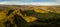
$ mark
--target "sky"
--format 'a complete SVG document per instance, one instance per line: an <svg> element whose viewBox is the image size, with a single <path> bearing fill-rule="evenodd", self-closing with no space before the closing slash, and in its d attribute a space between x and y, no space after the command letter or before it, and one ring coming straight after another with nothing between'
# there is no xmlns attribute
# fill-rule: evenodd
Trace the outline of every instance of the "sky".
<svg viewBox="0 0 60 27"><path fill-rule="evenodd" d="M60 0L0 0L0 4L12 5L60 5Z"/></svg>

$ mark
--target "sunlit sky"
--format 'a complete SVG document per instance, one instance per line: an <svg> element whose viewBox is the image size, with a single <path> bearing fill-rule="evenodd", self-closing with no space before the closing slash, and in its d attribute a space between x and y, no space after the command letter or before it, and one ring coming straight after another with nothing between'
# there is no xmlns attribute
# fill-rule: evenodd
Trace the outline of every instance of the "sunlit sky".
<svg viewBox="0 0 60 27"><path fill-rule="evenodd" d="M12 5L60 5L60 0L0 0L0 4Z"/></svg>

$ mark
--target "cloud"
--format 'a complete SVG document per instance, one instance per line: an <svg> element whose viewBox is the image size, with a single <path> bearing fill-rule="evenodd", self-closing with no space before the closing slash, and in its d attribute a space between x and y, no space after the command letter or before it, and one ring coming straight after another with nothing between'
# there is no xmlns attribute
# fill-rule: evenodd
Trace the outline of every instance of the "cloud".
<svg viewBox="0 0 60 27"><path fill-rule="evenodd" d="M60 3L57 3L57 1L55 2L56 1L52 2L27 2L24 0L20 1L4 1L0 2L0 4L9 5L60 5ZM29 1L30 0L28 0L28 1ZM60 0L58 0L58 1L59 1Z"/></svg>
<svg viewBox="0 0 60 27"><path fill-rule="evenodd" d="M6 4L6 2L0 2L0 4Z"/></svg>
<svg viewBox="0 0 60 27"><path fill-rule="evenodd" d="M7 5L38 5L36 6L40 5L44 5L42 6L49 5L47 6L56 5L60 5L60 4L59 4L52 2L39 2L41 3L37 2L30 3L20 2L16 1L18 2L13 1L15 2L0 2L0 4Z"/></svg>
<svg viewBox="0 0 60 27"><path fill-rule="evenodd" d="M29 2L54 2L56 0L0 0L1 1L18 1Z"/></svg>
<svg viewBox="0 0 60 27"><path fill-rule="evenodd" d="M55 2L60 3L60 0L55 0Z"/></svg>

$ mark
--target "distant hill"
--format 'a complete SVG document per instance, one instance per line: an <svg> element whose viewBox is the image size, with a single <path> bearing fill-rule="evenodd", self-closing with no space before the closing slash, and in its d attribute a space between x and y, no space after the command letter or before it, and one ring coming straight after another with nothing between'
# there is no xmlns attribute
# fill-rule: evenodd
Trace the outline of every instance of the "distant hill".
<svg viewBox="0 0 60 27"><path fill-rule="evenodd" d="M4 8L9 9L13 9L13 8L25 10L30 10L37 9L41 9L46 11L57 12L55 13L60 13L60 6L38 6L26 5L0 5L0 9L6 9Z"/></svg>

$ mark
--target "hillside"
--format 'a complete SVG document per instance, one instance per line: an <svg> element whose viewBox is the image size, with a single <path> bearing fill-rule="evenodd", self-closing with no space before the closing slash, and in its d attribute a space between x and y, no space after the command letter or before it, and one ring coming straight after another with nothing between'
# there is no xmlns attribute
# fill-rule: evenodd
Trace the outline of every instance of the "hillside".
<svg viewBox="0 0 60 27"><path fill-rule="evenodd" d="M6 5L1 5L0 10L0 27L5 27L3 26L8 27L16 27L14 26L21 27L34 27L34 25L37 27L37 26L40 27L53 27L57 26L58 27L59 26L60 27L60 6L28 6L22 5L24 6L14 5L8 5L4 6Z"/></svg>

